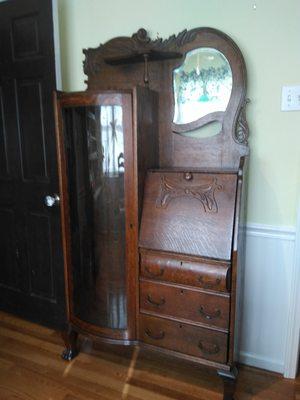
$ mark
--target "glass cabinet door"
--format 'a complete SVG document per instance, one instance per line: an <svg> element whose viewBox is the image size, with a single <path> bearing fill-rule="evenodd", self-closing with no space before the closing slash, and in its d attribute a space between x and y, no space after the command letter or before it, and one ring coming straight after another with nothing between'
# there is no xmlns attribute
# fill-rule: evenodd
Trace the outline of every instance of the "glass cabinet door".
<svg viewBox="0 0 300 400"><path fill-rule="evenodd" d="M71 101L62 102L61 112L66 163L67 185L69 209L71 264L69 273L71 285L70 298L72 314L77 319L102 328L108 329L127 330L126 244L126 211L125 180L127 164L124 160L126 135L130 134L124 124L126 116L123 107L122 96L112 96L108 95L103 97L99 104L89 104L76 102L73 106Z"/></svg>

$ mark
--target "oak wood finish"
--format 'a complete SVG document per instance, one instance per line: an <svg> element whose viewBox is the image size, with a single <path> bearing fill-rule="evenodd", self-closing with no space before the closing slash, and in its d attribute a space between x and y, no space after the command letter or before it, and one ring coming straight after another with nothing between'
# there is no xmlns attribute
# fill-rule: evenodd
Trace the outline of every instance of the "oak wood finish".
<svg viewBox="0 0 300 400"><path fill-rule="evenodd" d="M221 328L224 332L228 331L229 311L230 300L228 295L207 293L197 289L193 289L183 286L155 282L147 280L140 280L140 308L141 312L153 315L164 316L174 319L196 324L217 328Z"/></svg>
<svg viewBox="0 0 300 400"><path fill-rule="evenodd" d="M131 263L127 264L127 285L129 329L124 336L120 330L101 329L87 321L79 321L71 314L71 326L80 328L82 332L98 333L105 340L121 339L128 343L137 339L145 346L167 354L216 368L224 380L224 400L232 399L234 386L228 377L234 375L238 348L239 293L242 289L241 280L243 264L244 233L242 228L245 207L247 158L249 153L248 142L248 127L245 114L246 98L246 71L243 57L238 47L227 35L210 28L197 28L174 35L166 40L159 39L151 40L143 28L130 37L115 38L95 49L84 50L85 57L84 70L87 75L88 90L85 99L99 96L99 92L109 90L113 93L133 93L132 108L133 135L131 153L127 155L128 164L134 169L127 177L127 181L131 182L129 198L131 208L126 208L131 218L125 229ZM223 112L212 113L190 124L176 125L172 122L174 113L173 70L182 64L188 52L199 47L211 47L220 51L228 59L233 77L232 92L227 109ZM152 101L143 101L143 96L134 96L135 85L143 85L155 90L159 97L159 106L156 110L158 122L157 130L153 129L153 113L147 114ZM212 137L199 139L188 135L188 131L217 120L221 126L220 133ZM154 162L159 147L159 170L149 170ZM139 224L139 266L137 257L138 231ZM68 288L73 288L69 278ZM157 132L159 145L154 137ZM139 89L140 94L147 92ZM143 137L143 131L149 132Z"/></svg>
<svg viewBox="0 0 300 400"><path fill-rule="evenodd" d="M157 99L155 93L145 88L136 88L132 90L72 93L59 93L55 96L58 146L61 202L65 259L66 293L68 301L68 317L70 325L69 332L65 336L70 342L74 331L78 331L97 335L108 341L120 341L125 344L133 342L136 337L136 311L137 257L137 231L139 223L139 217L142 200L142 188L146 169L157 165L158 152L156 136L156 115ZM77 214L79 209L76 203L82 198L88 199L94 183L88 181L87 160L83 153L87 133L80 133L82 139L71 139L75 131L81 123L78 119L73 128L68 127L67 122L63 120L65 111L73 113L72 109L80 113L85 107L118 105L122 107L123 116L124 144L124 162L125 166L124 181L124 202L122 206L125 211L125 274L115 266L113 261L113 270L102 275L101 280L94 283L99 287L95 293L95 305L85 304L78 306L78 300L83 296L74 289L78 283L75 272L78 276L78 269L83 269L83 273L87 275L89 268L89 261L84 261L75 271L75 267L80 260L87 260L89 256L86 249L84 259L78 252L79 238L73 234L83 225L84 230L81 240L89 241L102 257L103 266L110 265L114 254L105 254L105 248L101 247L104 239L99 237L96 241L89 239L93 233L94 220L90 220L86 226L77 219L88 220L89 210L94 209L97 213L97 204L88 207L85 215ZM126 325L122 326L106 326L104 317L97 315L97 309L105 300L107 296L114 296L114 292L118 293L123 286L125 281L126 308L118 308L115 317L125 321ZM79 196L74 193L74 177L85 176L79 184ZM93 315L86 314L86 305L93 311ZM112 308L120 300L112 301ZM142 143L148 143L148 148L142 147ZM108 309L105 313L116 312ZM72 168L75 172L71 174Z"/></svg>
<svg viewBox="0 0 300 400"><path fill-rule="evenodd" d="M125 93L123 98L120 94L115 93L92 95L76 93L68 95L59 94L57 102L58 131L57 129L58 139L59 153L63 154L64 162L61 167L61 173L60 178L62 186L61 194L62 202L62 217L64 220L64 226L65 230L64 235L65 247L67 251L66 263L65 267L66 271L66 279L68 283L67 288L67 295L69 303L69 321L73 322L74 326L85 327L89 323L77 317L74 308L74 282L72 273L73 263L77 262L76 254L72 253L73 249L72 245L73 237L71 236L72 226L70 223L70 209L74 212L70 203L71 199L70 190L71 192L70 180L74 178L67 175L67 171L71 170L70 153L79 154L78 161L83 163L80 166L83 171L85 167L83 158L81 155L81 147L77 148L74 146L71 151L67 150L67 143L71 143L71 133L67 132L63 132L63 118L62 111L64 107L68 108L71 104L76 107L84 105L86 107L101 104L106 104L123 105L130 102L130 97L128 93ZM96 327L98 332L116 338L127 338L128 331L124 330L112 330L108 328ZM125 122L124 130L129 129ZM82 146L84 146L84 139L82 139ZM81 184L85 185L85 181ZM80 191L82 190L79 184ZM90 234L88 231L86 235ZM74 245L78 247L77 243Z"/></svg>
<svg viewBox="0 0 300 400"><path fill-rule="evenodd" d="M174 172L168 171L168 175L177 177L177 181L171 179L165 180L166 171L150 171L147 177L140 237L140 268L141 272L140 289L140 298L139 339L172 355L186 359L190 356L190 360L218 368L224 383L224 400L233 399L236 378L233 378L238 350L238 329L239 311L237 291L241 289L241 277L243 262L244 230L241 225L244 220L245 207L244 203L245 189L243 182L246 173L247 159L242 158L239 170L234 174L217 174L219 180L223 178L224 197L220 200L220 193L215 193L211 186L200 182L203 175L207 180L207 172L191 172L184 170ZM198 281L202 284L205 301L201 309L203 318L215 319L222 314L224 318L219 328L228 328L228 335L223 343L224 347L219 343L213 343L207 347L204 343L212 338L211 332L205 329L201 332L195 330L195 325L199 320L193 309L196 297L193 292L200 289L193 288L194 272L200 267L204 273ZM215 300L210 303L219 306L209 313L204 311L210 307L209 294L213 289L216 294L221 281L228 292L227 297L230 313ZM222 224L231 229L230 234L224 232L219 241L213 242L208 234L215 229L222 235ZM189 274L188 265L192 266L191 271L190 286L182 286L180 270L185 270L183 280ZM222 249L222 242L229 246L228 258L219 255L220 261L216 259L216 253ZM189 307L181 297L180 287L191 299ZM201 354L194 351L196 336L200 337ZM213 222L207 218L206 212L213 212L217 217ZM194 245L197 240L204 241L204 246L198 246L198 255ZM194 221L200 209L203 217L194 226ZM171 254L165 244L175 243ZM188 185L195 175L198 179L196 184ZM221 277L217 275L216 267L223 271ZM233 185L228 185L226 181L228 175ZM206 273L212 265L208 282ZM184 327L184 335L180 336L180 330ZM176 285L170 282L176 276ZM226 209L231 211L229 220ZM219 292L222 297L227 295L223 292ZM220 364L211 365L208 361ZM188 183L181 184L185 179ZM195 229L198 234L193 236ZM182 240L186 240L183 246Z"/></svg>
<svg viewBox="0 0 300 400"><path fill-rule="evenodd" d="M152 345L157 346L177 352L196 357L200 359L204 359L220 363L226 363L227 357L227 334L208 329L201 327L192 326L192 325L171 320L142 314L140 314L139 323L139 339L144 342Z"/></svg>
<svg viewBox="0 0 300 400"><path fill-rule="evenodd" d="M231 331L229 347L229 362L234 363L238 361L238 355L240 343L240 327L242 307L243 297L243 286L244 276L245 256L246 216L248 179L248 167L249 157L241 157L238 173L237 193L236 202L236 208L234 226L234 234L232 254L232 263L233 267L232 284L231 307L230 312L231 316L230 321L230 331Z"/></svg>
<svg viewBox="0 0 300 400"><path fill-rule="evenodd" d="M222 400L221 381L213 370L186 361L174 362L174 358L142 348L99 344L92 346L89 340L81 340L81 352L71 363L63 362L58 355L63 348L63 342L58 332L0 312L0 398L7 400L47 400L51 398L57 400L187 400ZM286 380L280 375L240 365L236 393L236 400L298 400L300 396L300 378L293 380Z"/></svg>
<svg viewBox="0 0 300 400"><path fill-rule="evenodd" d="M233 174L209 174L185 171L177 172L166 172L159 170L149 172L146 180L144 197L143 214L139 244L141 248L163 251L167 251L228 261L231 259L231 255L237 176Z"/></svg>
<svg viewBox="0 0 300 400"><path fill-rule="evenodd" d="M150 250L141 249L140 250L140 274L144 278L170 282L197 287L210 291L215 291L228 292L230 288L230 264L225 262L218 262L211 260L192 257L181 254L172 253L154 252Z"/></svg>

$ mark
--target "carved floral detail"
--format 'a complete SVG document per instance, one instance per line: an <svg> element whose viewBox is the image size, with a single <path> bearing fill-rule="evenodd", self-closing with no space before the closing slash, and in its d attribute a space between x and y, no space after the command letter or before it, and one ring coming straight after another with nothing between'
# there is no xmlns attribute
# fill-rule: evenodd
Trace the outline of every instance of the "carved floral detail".
<svg viewBox="0 0 300 400"><path fill-rule="evenodd" d="M234 138L237 143L247 145L248 143L249 132L249 128L248 123L246 119L246 106L250 101L249 99L245 99L241 108L239 114L237 121L235 133Z"/></svg>
<svg viewBox="0 0 300 400"><path fill-rule="evenodd" d="M159 196L156 201L156 208L166 208L173 199L180 197L187 197L196 199L200 201L203 207L204 212L217 213L218 211L218 206L217 202L215 198L215 190L222 190L222 185L219 185L216 178L213 179L211 183L207 184L198 185L190 184L191 183L185 185L178 182L171 181L171 180L162 175L161 180L161 188Z"/></svg>

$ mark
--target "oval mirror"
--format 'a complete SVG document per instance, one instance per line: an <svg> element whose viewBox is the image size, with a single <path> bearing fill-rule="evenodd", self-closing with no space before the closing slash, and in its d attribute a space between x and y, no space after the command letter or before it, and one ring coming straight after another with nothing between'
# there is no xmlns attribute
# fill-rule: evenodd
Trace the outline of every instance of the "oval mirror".
<svg viewBox="0 0 300 400"><path fill-rule="evenodd" d="M186 124L196 121L208 114L219 111L225 111L229 101L232 89L232 73L230 65L225 56L219 51L213 48L199 48L188 52L183 64L173 71L174 102L175 106L173 123L178 124Z"/></svg>

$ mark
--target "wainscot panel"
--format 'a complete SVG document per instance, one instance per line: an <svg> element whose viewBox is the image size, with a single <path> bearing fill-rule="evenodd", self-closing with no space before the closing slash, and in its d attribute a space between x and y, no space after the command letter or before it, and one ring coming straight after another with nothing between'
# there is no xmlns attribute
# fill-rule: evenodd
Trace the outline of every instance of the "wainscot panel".
<svg viewBox="0 0 300 400"><path fill-rule="evenodd" d="M242 363L257 367L282 373L284 372L284 360L288 309L289 311L289 289L292 277L294 257L295 235L295 227L279 227L257 224L248 224L246 228L246 264L244 273L243 308L240 354L239 359Z"/></svg>

